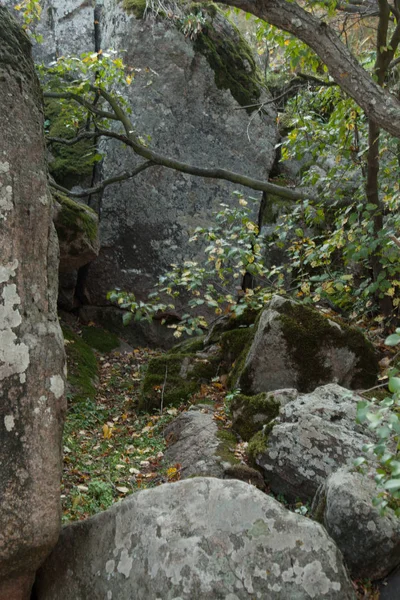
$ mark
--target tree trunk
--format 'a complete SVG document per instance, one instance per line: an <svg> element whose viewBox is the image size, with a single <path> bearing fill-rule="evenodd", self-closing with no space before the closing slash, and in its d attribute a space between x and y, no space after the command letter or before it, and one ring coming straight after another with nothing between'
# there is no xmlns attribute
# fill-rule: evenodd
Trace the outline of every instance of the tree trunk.
<svg viewBox="0 0 400 600"><path fill-rule="evenodd" d="M30 54L30 41L4 7L0 6L0 95L1 117L0 158L0 458L0 600L27 600L30 596L30 590L36 570L57 541L60 525L61 440L64 411L64 368L65 360L62 336L56 313L58 255L58 245L52 221L52 204L47 185L41 93Z"/></svg>

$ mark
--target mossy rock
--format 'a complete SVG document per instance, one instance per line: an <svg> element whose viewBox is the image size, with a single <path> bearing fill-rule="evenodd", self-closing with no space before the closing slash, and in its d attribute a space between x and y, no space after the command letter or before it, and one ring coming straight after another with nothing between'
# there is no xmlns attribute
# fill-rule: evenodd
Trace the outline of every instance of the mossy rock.
<svg viewBox="0 0 400 600"><path fill-rule="evenodd" d="M146 10L147 4L146 0L122 0L122 6L125 11L129 14L133 14L137 19L142 19Z"/></svg>
<svg viewBox="0 0 400 600"><path fill-rule="evenodd" d="M91 177L95 163L98 161L99 157L97 153L95 144L90 140L83 140L71 146L54 142L50 146L51 158L49 162L49 169L51 174L57 182L64 184L66 186L77 184L87 177ZM49 137L69 139L76 137L76 132L73 127L68 127L68 107L57 100L45 100L45 123Z"/></svg>
<svg viewBox="0 0 400 600"><path fill-rule="evenodd" d="M68 377L67 375L68 392L73 402L86 401L87 399L94 400L96 393L96 384L98 373L98 363L94 351L85 341L64 324L62 328L64 337L67 357Z"/></svg>
<svg viewBox="0 0 400 600"><path fill-rule="evenodd" d="M194 47L196 51L204 55L214 73L215 84L220 89L227 89L241 106L248 106L258 102L262 91L266 91L262 75L255 62L252 50L236 26L216 4L209 3L202 5L190 5L187 11L196 13L201 12L206 19L206 23L194 41ZM248 113L254 111L257 107L247 108Z"/></svg>
<svg viewBox="0 0 400 600"><path fill-rule="evenodd" d="M95 326L86 326L82 328L82 338L88 345L102 353L107 353L119 347L120 343L118 336L111 332L99 327Z"/></svg>
<svg viewBox="0 0 400 600"><path fill-rule="evenodd" d="M222 333L220 339L220 344L224 361L227 365L231 365L236 361L243 351L246 348L253 338L254 333L251 327L240 327L240 328Z"/></svg>
<svg viewBox="0 0 400 600"><path fill-rule="evenodd" d="M58 236L61 241L71 242L78 233L83 232L87 237L90 242L95 243L98 238L98 217L95 211L86 205L82 203L74 201L65 194L56 190L52 189L52 198L60 205L61 209L56 219L56 227Z"/></svg>
<svg viewBox="0 0 400 600"><path fill-rule="evenodd" d="M301 392L309 392L321 385L329 383L336 383L350 389L368 388L374 385L378 371L378 361L374 348L359 329L352 328L324 316L314 309L294 301L275 296L261 314L257 323L253 342L245 358L242 354L234 376L233 385L239 386L242 392L249 395L290 387L295 388Z"/></svg>
<svg viewBox="0 0 400 600"><path fill-rule="evenodd" d="M139 408L145 410L160 409L162 401L164 407L168 405L178 406L189 399L189 397L199 390L202 383L210 381L216 375L220 361L220 355L211 355L207 358L203 355L185 353L171 354L167 353L161 357L151 359L142 385L141 398Z"/></svg>
<svg viewBox="0 0 400 600"><path fill-rule="evenodd" d="M249 461L252 466L256 466L256 460L258 456L267 450L268 441L268 437L264 433L263 431L259 431L252 437L248 444L247 450L247 454Z"/></svg>
<svg viewBox="0 0 400 600"><path fill-rule="evenodd" d="M280 402L275 398L273 393L261 393L254 396L246 396L241 394L235 397L232 403L231 408L233 416L233 428L241 437L245 441L249 441L256 433L262 429L264 425L268 424L279 415Z"/></svg>
<svg viewBox="0 0 400 600"><path fill-rule="evenodd" d="M220 442L215 454L221 459L222 463L228 463L231 465L238 465L241 461L235 456L234 451L237 444L237 438L233 432L229 430L220 428L217 434L217 436Z"/></svg>
<svg viewBox="0 0 400 600"><path fill-rule="evenodd" d="M98 255L100 246L98 226L99 222L97 214L91 208L84 204L73 200L62 193L58 191L52 190L52 196L56 206L54 221L60 246L60 271L64 272L73 271L90 262Z"/></svg>
<svg viewBox="0 0 400 600"><path fill-rule="evenodd" d="M179 354L194 353L203 350L204 346L205 334L200 336L195 336L181 342L173 346L166 354L174 354L181 353Z"/></svg>

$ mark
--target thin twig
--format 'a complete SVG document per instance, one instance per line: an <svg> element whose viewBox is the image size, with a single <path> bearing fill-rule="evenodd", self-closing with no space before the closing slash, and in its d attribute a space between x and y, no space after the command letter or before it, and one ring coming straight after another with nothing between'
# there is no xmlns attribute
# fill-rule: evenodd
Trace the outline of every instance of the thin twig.
<svg viewBox="0 0 400 600"><path fill-rule="evenodd" d="M388 383L388 381L385 382L365 390L358 391L357 393L361 395L365 395L364 394L374 390L377 389L384 387L387 387Z"/></svg>
<svg viewBox="0 0 400 600"><path fill-rule="evenodd" d="M161 393L161 402L160 411L161 417L163 413L164 395L165 387L167 379L168 368L166 364L165 371L165 375Z"/></svg>

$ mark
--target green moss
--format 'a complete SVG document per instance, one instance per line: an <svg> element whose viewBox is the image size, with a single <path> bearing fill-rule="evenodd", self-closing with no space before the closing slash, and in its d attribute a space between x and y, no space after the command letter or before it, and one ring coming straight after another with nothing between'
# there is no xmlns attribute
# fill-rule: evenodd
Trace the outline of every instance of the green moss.
<svg viewBox="0 0 400 600"><path fill-rule="evenodd" d="M64 194L58 191L52 190L52 196L61 206L61 210L57 218L56 223L57 233L60 240L67 241L72 241L78 232L83 232L90 241L95 242L98 236L98 221L97 214L90 208L84 204L76 202Z"/></svg>
<svg viewBox="0 0 400 600"><path fill-rule="evenodd" d="M246 396L241 394L235 397L232 403L231 408L234 416L233 425L234 429L241 437L244 441L248 441L254 436L256 432L261 430L263 426L269 423L278 416L280 405L275 399L273 393L261 393L255 396Z"/></svg>
<svg viewBox="0 0 400 600"><path fill-rule="evenodd" d="M210 66L214 72L215 82L219 89L228 89L237 102L242 106L246 106L256 103L259 99L264 86L262 78L254 59L251 49L238 29L214 3L203 5L196 5L195 12L201 11L208 22L197 36L194 45L195 50L205 56ZM252 112L256 108L249 108L247 112Z"/></svg>
<svg viewBox="0 0 400 600"><path fill-rule="evenodd" d="M188 353L194 353L200 351L204 349L204 345L205 335L197 336L193 338L190 338L184 341L177 344L167 352L167 354Z"/></svg>
<svg viewBox="0 0 400 600"><path fill-rule="evenodd" d="M144 15L146 8L146 4L147 6L146 0L122 0L122 5L124 10L129 14L133 14L138 19L142 19Z"/></svg>
<svg viewBox="0 0 400 600"><path fill-rule="evenodd" d="M63 331L66 347L68 374L67 380L73 401L85 401L88 399L93 400L95 396L96 392L95 382L98 374L98 366L95 354L90 346L70 329L63 325Z"/></svg>
<svg viewBox="0 0 400 600"><path fill-rule="evenodd" d="M249 332L249 336L246 343L242 348L242 351L236 359L232 369L229 374L227 384L230 389L236 388L240 377L240 384L241 390L245 393L251 388L250 383L246 385L247 378L246 377L246 369L245 367L246 359L252 344L256 330L256 324L247 330Z"/></svg>
<svg viewBox="0 0 400 600"><path fill-rule="evenodd" d="M377 360L373 346L363 335L361 331L354 328L350 328L340 322L340 328L332 325L332 319L329 320L313 309L300 304L287 301L283 307L283 313L280 317L284 337L288 346L288 350L299 371L299 378L296 386L300 392L306 392L313 391L317 386L332 380L330 366L326 365L320 353L321 346L329 347L330 346L347 348L359 357L355 374L352 380L351 385L354 389L371 386L375 383L378 370Z"/></svg>
<svg viewBox="0 0 400 600"><path fill-rule="evenodd" d="M253 339L254 333L253 328L245 327L227 331L223 333L220 338L220 343L224 360L228 365L232 365L242 353L244 348L248 345L249 341Z"/></svg>
<svg viewBox="0 0 400 600"><path fill-rule="evenodd" d="M183 353L181 354L166 354L161 357L151 359L142 385L140 407L147 410L160 408L162 395L164 407L168 405L178 405L185 401L199 389L202 382L211 380L217 372L220 356L212 356L208 359L191 354Z"/></svg>
<svg viewBox="0 0 400 600"><path fill-rule="evenodd" d="M119 340L118 336L102 328L98 327L90 326L92 327L87 326L82 328L82 337L87 344L100 352L110 352L119 346Z"/></svg>
<svg viewBox="0 0 400 600"><path fill-rule="evenodd" d="M217 436L220 441L219 445L216 451L216 455L220 457L222 461L233 465L241 463L234 454L234 450L237 444L237 439L234 433L231 431L222 428L218 430Z"/></svg>
<svg viewBox="0 0 400 600"><path fill-rule="evenodd" d="M267 447L267 438L263 431L259 431L253 436L249 442L247 449L247 453L251 464L255 466L257 456L261 454L266 451Z"/></svg>
<svg viewBox="0 0 400 600"><path fill-rule="evenodd" d="M58 182L78 183L81 179L92 175L94 165L96 161L96 148L91 140L82 140L76 144L69 146L62 144L52 143L50 147L52 158L49 164L49 171ZM65 110L59 102L55 100L45 100L45 118L48 125L48 133L49 137L57 137L66 139L70 139L76 136L76 132L73 127L68 127L66 122L68 115Z"/></svg>

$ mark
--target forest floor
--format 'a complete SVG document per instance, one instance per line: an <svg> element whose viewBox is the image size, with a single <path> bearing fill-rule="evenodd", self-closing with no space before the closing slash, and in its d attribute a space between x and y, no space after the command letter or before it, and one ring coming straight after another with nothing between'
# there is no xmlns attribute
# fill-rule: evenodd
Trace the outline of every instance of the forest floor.
<svg viewBox="0 0 400 600"><path fill-rule="evenodd" d="M112 343L91 343L102 350L92 348L85 342L100 331L95 326L82 328L76 323L64 328L68 361L69 377L68 412L64 430L63 449L64 459L61 497L64 523L85 518L107 508L135 491L180 479L180 464L166 464L163 459L167 443L164 437L164 430L167 424L192 403L200 402L215 403L215 418L229 426L229 413L225 399L226 392L223 379L201 387L200 392L179 408L166 408L162 413L145 414L137 410L141 383L148 361L162 352L146 348L114 347ZM369 582L358 581L353 583L359 600L378 600L380 594ZM246 462L246 444L238 442L235 455ZM307 514L307 506L287 506L303 514ZM78 378L85 369L86 381ZM86 368L81 369L82 359Z"/></svg>

